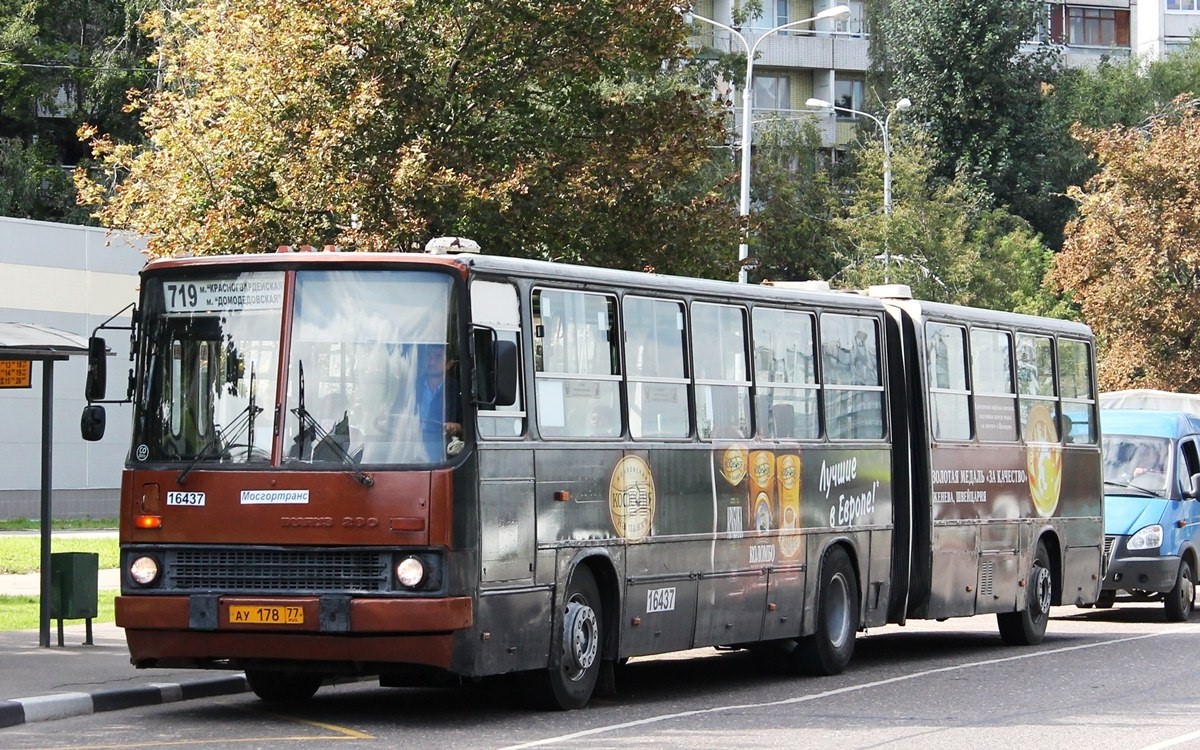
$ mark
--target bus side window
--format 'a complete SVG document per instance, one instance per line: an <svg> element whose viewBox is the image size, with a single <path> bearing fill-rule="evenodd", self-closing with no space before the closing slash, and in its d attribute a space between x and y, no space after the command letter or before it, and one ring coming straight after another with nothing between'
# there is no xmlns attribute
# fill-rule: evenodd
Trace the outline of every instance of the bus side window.
<svg viewBox="0 0 1200 750"><path fill-rule="evenodd" d="M687 371L685 359L684 308L680 301L658 300L627 295L623 301L624 334L627 369L630 432L634 439L681 438L689 435L690 427Z"/></svg>
<svg viewBox="0 0 1200 750"><path fill-rule="evenodd" d="M966 329L960 326L931 323L927 323L925 332L931 426L934 438L942 440L969 440L971 436L970 409L970 392L967 386L966 363Z"/></svg>
<svg viewBox="0 0 1200 750"><path fill-rule="evenodd" d="M753 334L755 358L755 400L758 435L778 439L800 438L811 439L819 437L818 389L817 385L814 344L814 319L812 314L757 307L753 314Z"/></svg>
<svg viewBox="0 0 1200 750"><path fill-rule="evenodd" d="M1089 343L1073 340L1059 339L1058 347L1060 396L1062 400L1063 441L1067 443L1095 444L1097 440L1095 395L1092 387L1091 350Z"/></svg>
<svg viewBox="0 0 1200 750"><path fill-rule="evenodd" d="M825 409L826 433L831 439L880 439L886 435L884 419L884 389L879 377L881 370L878 325L874 318L827 313L820 317L821 328L822 376Z"/></svg>
<svg viewBox="0 0 1200 750"><path fill-rule="evenodd" d="M616 299L613 295L549 289L535 289L533 295L533 319L535 340L535 371L538 426L542 435L548 437L614 437L620 434L620 371L616 331ZM605 415L616 415L617 429L613 430L613 417ZM593 433L597 422L601 425L598 435Z"/></svg>
<svg viewBox="0 0 1200 750"><path fill-rule="evenodd" d="M749 437L751 428L750 397L745 310L739 307L706 303L693 303L691 320L697 409L697 426L701 439Z"/></svg>
<svg viewBox="0 0 1200 750"><path fill-rule="evenodd" d="M498 340L514 342L517 346L517 353L521 352L520 313L517 290L512 284L475 279L471 285L472 321L477 324L490 326L494 329ZM515 402L511 405L482 405L477 413L477 428L481 437L512 438L524 435L526 417L521 369L524 358L518 354L518 383Z"/></svg>
<svg viewBox="0 0 1200 750"><path fill-rule="evenodd" d="M1016 337L1017 373L1021 435L1026 442L1044 443L1060 441L1053 357L1053 342L1049 337L1022 333Z"/></svg>
<svg viewBox="0 0 1200 750"><path fill-rule="evenodd" d="M1012 353L1012 338L1010 333L994 329L972 328L970 332L970 351L972 382L974 394L974 414L976 434L982 442L1012 442L1017 439L1016 392L1013 376Z"/></svg>

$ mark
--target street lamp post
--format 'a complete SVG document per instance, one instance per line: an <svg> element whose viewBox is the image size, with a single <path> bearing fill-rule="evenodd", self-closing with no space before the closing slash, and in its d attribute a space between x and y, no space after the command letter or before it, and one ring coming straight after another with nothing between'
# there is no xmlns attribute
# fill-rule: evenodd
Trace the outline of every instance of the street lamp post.
<svg viewBox="0 0 1200 750"><path fill-rule="evenodd" d="M745 284L747 280L746 261L748 257L748 241L750 206L750 181L752 130L751 118L753 87L753 68L757 47L762 40L779 31L820 20L846 17L851 13L847 5L835 5L812 17L798 20L774 27L764 32L752 43L738 29L711 19L692 13L686 14L691 18L711 25L730 33L739 39L746 51L746 69L742 95L743 103L740 145L741 153L739 213L741 218L740 241L738 250L739 268L738 281Z"/></svg>
<svg viewBox="0 0 1200 750"><path fill-rule="evenodd" d="M856 109L834 105L826 100L811 98L806 101L807 107L835 110L866 117L875 122L881 131L884 154L883 169L883 200L885 217L890 217L892 206L891 188L892 184L890 130L891 120L897 113L909 109L912 105L911 100L907 97L899 99L884 119ZM890 255L887 234L887 218L885 218L884 256L885 270L885 283L890 283Z"/></svg>

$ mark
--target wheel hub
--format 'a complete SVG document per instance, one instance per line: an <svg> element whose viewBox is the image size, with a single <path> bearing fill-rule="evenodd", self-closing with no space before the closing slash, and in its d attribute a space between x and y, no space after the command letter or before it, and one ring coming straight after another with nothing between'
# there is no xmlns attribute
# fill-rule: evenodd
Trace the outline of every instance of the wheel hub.
<svg viewBox="0 0 1200 750"><path fill-rule="evenodd" d="M1034 569L1033 574L1033 602L1037 607L1037 611L1041 613L1046 613L1050 610L1052 595L1052 589L1051 578L1049 570L1041 565L1037 565Z"/></svg>
<svg viewBox="0 0 1200 750"><path fill-rule="evenodd" d="M564 654L565 658L564 669L570 679L577 679L590 668L595 661L598 651L598 624L594 610L588 605L573 601L568 603L564 626Z"/></svg>

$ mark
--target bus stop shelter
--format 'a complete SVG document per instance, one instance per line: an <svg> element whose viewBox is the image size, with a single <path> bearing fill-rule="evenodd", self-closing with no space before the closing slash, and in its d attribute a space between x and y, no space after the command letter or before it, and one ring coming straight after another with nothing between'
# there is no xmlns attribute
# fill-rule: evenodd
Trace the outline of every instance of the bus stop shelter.
<svg viewBox="0 0 1200 750"><path fill-rule="evenodd" d="M88 354L88 341L84 337L41 325L11 322L0 322L0 388L32 388L32 362L39 362L42 370L41 388L42 423L41 427L40 532L40 622L39 645L47 648L50 644L52 497L53 368L56 361L64 361L72 356Z"/></svg>

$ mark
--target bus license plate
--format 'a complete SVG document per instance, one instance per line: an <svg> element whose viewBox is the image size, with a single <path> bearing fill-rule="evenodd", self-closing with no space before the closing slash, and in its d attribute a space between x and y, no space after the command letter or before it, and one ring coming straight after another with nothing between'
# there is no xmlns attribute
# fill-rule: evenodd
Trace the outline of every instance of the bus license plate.
<svg viewBox="0 0 1200 750"><path fill-rule="evenodd" d="M236 606L229 607L229 624L278 625L299 625L304 623L304 612L302 608L297 606Z"/></svg>

